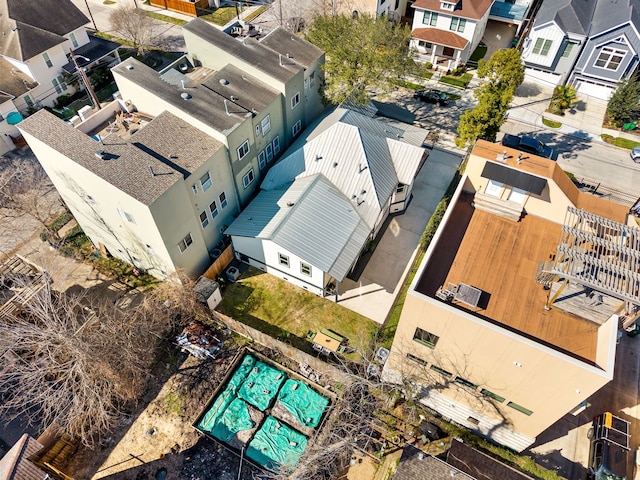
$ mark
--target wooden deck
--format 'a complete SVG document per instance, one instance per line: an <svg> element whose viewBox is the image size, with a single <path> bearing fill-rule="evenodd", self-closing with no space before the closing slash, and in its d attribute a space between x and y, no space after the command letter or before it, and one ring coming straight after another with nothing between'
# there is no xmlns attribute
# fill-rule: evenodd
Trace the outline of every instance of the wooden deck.
<svg viewBox="0 0 640 480"><path fill-rule="evenodd" d="M417 290L432 297L441 285L464 283L483 290L483 294L478 307L474 308L454 301L455 306L477 315L591 362L595 361L598 325L566 313L559 308L546 311L544 307L548 292L534 280L539 262L547 260L554 253L560 237L561 225L528 214L518 223L475 209L471 206L472 195L465 194L456 205L439 244L417 285Z"/></svg>

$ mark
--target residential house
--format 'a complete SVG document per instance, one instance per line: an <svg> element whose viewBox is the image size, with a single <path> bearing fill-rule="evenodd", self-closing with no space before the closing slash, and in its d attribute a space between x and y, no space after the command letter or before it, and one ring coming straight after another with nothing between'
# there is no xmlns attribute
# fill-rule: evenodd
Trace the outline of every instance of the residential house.
<svg viewBox="0 0 640 480"><path fill-rule="evenodd" d="M638 65L638 53L640 49L640 23L635 12L640 4L635 0L612 4L605 0L590 0L583 2L572 0L545 0L537 16L523 50L527 78L550 85L567 84L575 86L579 93L607 100L619 81L629 78L635 71Z"/></svg>
<svg viewBox="0 0 640 480"><path fill-rule="evenodd" d="M461 64L466 64L470 56L479 44L485 32L493 0L481 0L477 1L463 0L417 0L412 4L415 11L413 20L411 46L414 51L416 59L421 62L428 62L435 66L447 70L456 68Z"/></svg>
<svg viewBox="0 0 640 480"><path fill-rule="evenodd" d="M31 112L44 106L53 106L60 95L75 93L75 88L70 83L78 83L75 65L69 60L70 51L73 50L81 67L89 68L99 61L118 62L117 44L88 34L86 28L89 19L69 0L0 0L0 58L0 91L4 94L0 98L0 129L4 142L0 142L0 154L16 147L11 139L17 136L16 123Z"/></svg>
<svg viewBox="0 0 640 480"><path fill-rule="evenodd" d="M427 132L405 124L380 121L366 115L342 108L336 108L313 127L291 148L292 152L273 166L265 177L259 194L226 231L231 237L234 248L241 260L321 296L338 293L340 284L353 268L370 241L378 234L390 212L403 212L410 198L413 182L428 154L423 146Z"/></svg>
<svg viewBox="0 0 640 480"><path fill-rule="evenodd" d="M464 472L438 458L424 452L415 446L407 443L404 447L395 472L392 477L392 480L447 480L456 477L460 480L472 480L475 478L465 474Z"/></svg>
<svg viewBox="0 0 640 480"><path fill-rule="evenodd" d="M618 324L628 325L636 320L640 288L635 260L640 254L640 232L628 208L579 191L556 162L479 140L471 152L466 171L409 288L383 377L394 382L414 382L420 401L444 417L519 452L532 444L540 433L569 412L577 411L585 400L613 378Z"/></svg>
<svg viewBox="0 0 640 480"><path fill-rule="evenodd" d="M45 480L49 478L47 474L35 465L29 461L29 457L37 453L44 448L37 440L25 433L20 439L0 460L0 480L12 480L16 479L25 480Z"/></svg>
<svg viewBox="0 0 640 480"><path fill-rule="evenodd" d="M20 130L71 212L97 249L134 265L159 278L163 278L180 268L193 277L200 274L211 264L209 254L221 240L222 232L239 211L227 150L222 143L169 111L165 111L148 122L134 115L118 129L114 121L102 131L85 133L42 109L19 124Z"/></svg>

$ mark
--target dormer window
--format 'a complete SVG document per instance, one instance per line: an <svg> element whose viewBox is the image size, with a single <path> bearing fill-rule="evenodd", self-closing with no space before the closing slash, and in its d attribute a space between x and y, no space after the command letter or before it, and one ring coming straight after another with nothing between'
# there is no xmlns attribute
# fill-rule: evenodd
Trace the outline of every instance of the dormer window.
<svg viewBox="0 0 640 480"><path fill-rule="evenodd" d="M455 9L456 3L441 1L441 9L444 10L452 11Z"/></svg>

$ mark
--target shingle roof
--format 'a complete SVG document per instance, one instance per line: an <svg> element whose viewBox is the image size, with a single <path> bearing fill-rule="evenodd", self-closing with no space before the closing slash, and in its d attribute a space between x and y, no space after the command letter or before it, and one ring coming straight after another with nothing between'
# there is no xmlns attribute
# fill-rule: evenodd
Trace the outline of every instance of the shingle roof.
<svg viewBox="0 0 640 480"><path fill-rule="evenodd" d="M554 21L564 32L582 35L586 35L589 29L597 0L545 0L535 17L534 28Z"/></svg>
<svg viewBox="0 0 640 480"><path fill-rule="evenodd" d="M65 41L65 35L87 24L90 20L69 0L0 0L0 32L0 55L23 61L27 60Z"/></svg>
<svg viewBox="0 0 640 480"><path fill-rule="evenodd" d="M447 463L456 467L469 475L473 475L484 480L502 480L506 479L515 480L531 480L531 477L512 468L458 440L453 440L447 455Z"/></svg>
<svg viewBox="0 0 640 480"><path fill-rule="evenodd" d="M412 37L423 40L428 42L455 48L458 49L464 49L469 42L468 40L453 32L448 31L435 28L417 28L412 31Z"/></svg>
<svg viewBox="0 0 640 480"><path fill-rule="evenodd" d="M39 442L25 433L20 439L0 460L0 480L43 480L46 474L27 459L35 454L43 448Z"/></svg>
<svg viewBox="0 0 640 480"><path fill-rule="evenodd" d="M592 23L589 32L590 38L614 28L622 25L633 21L636 32L640 27L640 3L636 0L624 0L619 2L610 0L597 0L592 19Z"/></svg>
<svg viewBox="0 0 640 480"><path fill-rule="evenodd" d="M190 32L211 44L225 51L230 55L253 66L268 75L284 83L294 77L303 67L294 61L281 62L280 52L274 50L251 38L247 38L243 41L239 41L203 20L197 18L182 26L183 30Z"/></svg>
<svg viewBox="0 0 640 480"><path fill-rule="evenodd" d="M168 112L163 113L133 136L131 142L112 137L108 137L100 143L43 109L37 112L19 124L19 129L33 136L127 194L146 205L150 205L172 185L186 177L192 170L214 154L222 144ZM97 150L104 150L107 155L104 160L96 156Z"/></svg>
<svg viewBox="0 0 640 480"><path fill-rule="evenodd" d="M228 65L218 72L206 77L204 83L194 82L174 69L168 74L161 76L151 68L132 58L130 58L113 68L114 72L128 79L164 101L169 103L205 124L226 135L240 125L253 110L261 111L277 97L279 93L253 77L244 73L233 65ZM186 90L175 80L179 77L184 78ZM187 101L181 96L187 92L191 98ZM231 95L238 97L238 101L231 101ZM221 82L222 78L227 81L224 86Z"/></svg>
<svg viewBox="0 0 640 480"><path fill-rule="evenodd" d="M261 192L224 233L231 235L256 237L270 240L340 281L344 279L358 257L360 251L370 233L370 229L359 215L350 200L333 185L327 178L320 174L299 179L284 188Z"/></svg>
<svg viewBox="0 0 640 480"><path fill-rule="evenodd" d="M0 90L1 92L0 101L3 101L15 98L25 93L38 84L31 79L31 78L15 67L5 59L0 56Z"/></svg>
<svg viewBox="0 0 640 480"><path fill-rule="evenodd" d="M494 0L458 0L454 10L441 9L441 0L416 0L413 5L413 8L439 12L449 15L465 18L479 20L489 11Z"/></svg>
<svg viewBox="0 0 640 480"><path fill-rule="evenodd" d="M259 41L261 44L283 55L290 54L293 61L307 68L308 68L321 57L324 55L324 52L309 42L297 35L295 35L282 28L276 28Z"/></svg>
<svg viewBox="0 0 640 480"><path fill-rule="evenodd" d="M404 448L396 471L392 480L449 480L453 477L459 480L473 480L473 478L454 467L434 457L423 452L414 446L407 444ZM510 477L504 477L505 480Z"/></svg>

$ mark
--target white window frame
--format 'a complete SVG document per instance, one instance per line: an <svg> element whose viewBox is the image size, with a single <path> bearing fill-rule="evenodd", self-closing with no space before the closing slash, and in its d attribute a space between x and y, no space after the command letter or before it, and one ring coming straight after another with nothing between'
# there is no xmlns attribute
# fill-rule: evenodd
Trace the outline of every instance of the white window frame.
<svg viewBox="0 0 640 480"><path fill-rule="evenodd" d="M292 130L292 136L295 137L301 132L301 120L299 120L293 125Z"/></svg>
<svg viewBox="0 0 640 480"><path fill-rule="evenodd" d="M52 79L51 81L54 88L57 94L61 94L65 91L66 91L67 87L66 82L65 84L64 79L61 75L57 77Z"/></svg>
<svg viewBox="0 0 640 480"><path fill-rule="evenodd" d="M263 170L266 166L266 155L264 150L259 153L258 158L259 166L260 170Z"/></svg>
<svg viewBox="0 0 640 480"><path fill-rule="evenodd" d="M196 184L193 184L191 188L192 188L192 193L195 195L199 194L198 193L198 188Z"/></svg>
<svg viewBox="0 0 640 480"><path fill-rule="evenodd" d="M178 243L178 247L180 251L180 253L184 253L193 243L193 239L190 232Z"/></svg>
<svg viewBox="0 0 640 480"><path fill-rule="evenodd" d="M451 20L450 28L449 29L456 32L463 33L466 25L466 19L465 19L458 17L452 17Z"/></svg>
<svg viewBox="0 0 640 480"><path fill-rule="evenodd" d="M273 149L271 144L267 144L265 150L266 154L266 158L267 162L271 162L274 156L273 153Z"/></svg>
<svg viewBox="0 0 640 480"><path fill-rule="evenodd" d="M135 218L132 215L125 211L120 209L121 208L117 208L118 213L121 218L131 223L136 224Z"/></svg>
<svg viewBox="0 0 640 480"><path fill-rule="evenodd" d="M279 253L278 254L279 264L283 266L289 267L290 265L289 256Z"/></svg>
<svg viewBox="0 0 640 480"><path fill-rule="evenodd" d="M309 264L304 262L300 262L300 272L303 274L311 277L312 275L312 266ZM304 271L307 270L309 271Z"/></svg>
<svg viewBox="0 0 640 480"><path fill-rule="evenodd" d="M265 135L271 130L270 115L268 114L262 119L261 124L262 134Z"/></svg>
<svg viewBox="0 0 640 480"><path fill-rule="evenodd" d="M255 180L255 176L253 168L251 168L243 177L242 179L244 188L248 188L253 182Z"/></svg>
<svg viewBox="0 0 640 480"><path fill-rule="evenodd" d="M603 47L594 63L594 67L599 68L605 69L609 71L617 71L624 60L626 56L627 52L609 47ZM619 58L621 59L617 62L612 62L612 58ZM612 64L617 66L614 68L609 68ZM602 61L603 62L602 66L597 64Z"/></svg>
<svg viewBox="0 0 640 480"><path fill-rule="evenodd" d="M272 142L273 147L274 155L276 155L279 153L280 149L280 143L279 136L275 136Z"/></svg>
<svg viewBox="0 0 640 480"><path fill-rule="evenodd" d="M201 187L203 192L206 192L212 185L212 181L211 176L209 171L207 171L202 177L201 175L200 181Z"/></svg>
<svg viewBox="0 0 640 480"><path fill-rule="evenodd" d="M199 217L201 224L202 228L205 229L209 224L209 217L205 209L200 213ZM204 219L203 217L204 215Z"/></svg>
<svg viewBox="0 0 640 480"><path fill-rule="evenodd" d="M300 91L296 92L291 98L291 108L292 110L297 107L297 106L300 102Z"/></svg>
<svg viewBox="0 0 640 480"><path fill-rule="evenodd" d="M250 150L249 142L250 141L246 140L237 148L238 159L241 160L246 156L249 154Z"/></svg>
<svg viewBox="0 0 640 480"><path fill-rule="evenodd" d="M219 213L218 208L215 200L214 200L210 203L209 208L212 218L213 220Z"/></svg>
<svg viewBox="0 0 640 480"><path fill-rule="evenodd" d="M542 37L538 37L534 45L532 52L533 54L543 56L547 56L553 43L553 41L549 39L546 39Z"/></svg>
<svg viewBox="0 0 640 480"><path fill-rule="evenodd" d="M45 53L42 53L42 57L47 68L51 68L53 67L53 63L48 53L47 52L43 52Z"/></svg>
<svg viewBox="0 0 640 480"><path fill-rule="evenodd" d="M425 11L423 15L423 19L422 21L423 25L436 26L438 18L438 13L436 12L429 11Z"/></svg>
<svg viewBox="0 0 640 480"><path fill-rule="evenodd" d="M226 198L226 194L224 191L220 193L219 198L221 209L223 209L227 206L228 202Z"/></svg>
<svg viewBox="0 0 640 480"><path fill-rule="evenodd" d="M79 44L76 37L74 33L70 33L69 37L71 42L74 49L78 48Z"/></svg>

